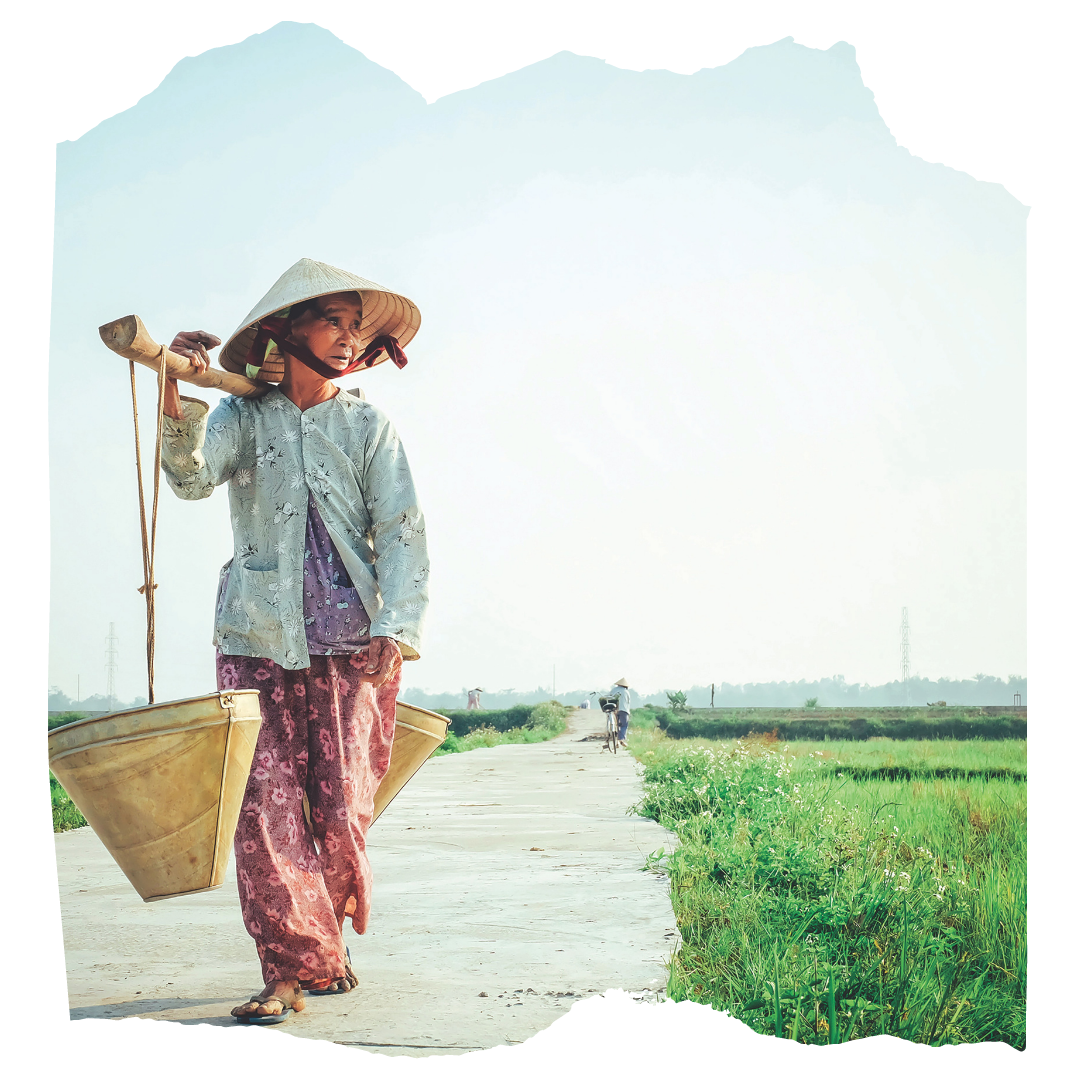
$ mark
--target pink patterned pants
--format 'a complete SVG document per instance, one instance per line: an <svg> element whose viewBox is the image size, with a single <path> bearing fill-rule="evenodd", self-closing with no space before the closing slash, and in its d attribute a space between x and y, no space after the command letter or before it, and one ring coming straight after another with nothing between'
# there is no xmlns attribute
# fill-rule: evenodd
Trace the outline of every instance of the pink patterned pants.
<svg viewBox="0 0 1080 1080"><path fill-rule="evenodd" d="M372 820L374 794L390 763L400 673L378 690L360 677L366 654L313 656L308 669L287 670L266 659L217 654L218 689L249 688L259 689L262 723L234 842L241 908L248 932L255 940L265 982L296 979L303 984L342 977L345 973L345 949L340 929L348 915L357 934L365 932L370 911L372 876L366 852L366 832ZM310 804L311 828L304 817L302 801L306 791Z"/></svg>

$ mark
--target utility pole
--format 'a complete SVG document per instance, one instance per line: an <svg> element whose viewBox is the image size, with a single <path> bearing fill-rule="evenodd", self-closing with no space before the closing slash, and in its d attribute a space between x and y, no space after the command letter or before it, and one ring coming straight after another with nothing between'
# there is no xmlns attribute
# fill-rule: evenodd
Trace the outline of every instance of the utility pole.
<svg viewBox="0 0 1080 1080"><path fill-rule="evenodd" d="M909 629L908 610L906 606L902 608L901 631L901 680L903 684L904 704L910 705L910 652Z"/></svg>
<svg viewBox="0 0 1080 1080"><path fill-rule="evenodd" d="M712 683L711 686L710 705L710 709L714 708L715 692L715 683Z"/></svg>
<svg viewBox="0 0 1080 1080"><path fill-rule="evenodd" d="M107 706L110 711L114 710L116 706L116 682L118 647L118 639L115 634L115 623L109 622L109 633L106 639L106 667L107 686L106 690Z"/></svg>

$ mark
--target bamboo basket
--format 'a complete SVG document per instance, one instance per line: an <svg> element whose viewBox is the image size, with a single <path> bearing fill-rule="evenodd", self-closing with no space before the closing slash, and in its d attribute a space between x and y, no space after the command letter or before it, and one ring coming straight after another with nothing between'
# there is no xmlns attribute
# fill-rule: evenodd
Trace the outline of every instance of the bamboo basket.
<svg viewBox="0 0 1080 1080"><path fill-rule="evenodd" d="M375 793L372 825L383 811L445 739L450 723L449 719L441 715L398 700L396 704L395 727L389 767ZM310 828L311 820L309 800L306 793L303 799L303 812Z"/></svg>
<svg viewBox="0 0 1080 1080"><path fill-rule="evenodd" d="M389 768L375 793L373 823L404 786L445 739L450 723L449 719L441 715L398 700L396 710L396 724Z"/></svg>
<svg viewBox="0 0 1080 1080"><path fill-rule="evenodd" d="M222 885L261 723L258 690L231 690L190 699L155 704L79 721L53 730L48 737L49 767L145 902L216 889Z"/></svg>
<svg viewBox="0 0 1080 1080"><path fill-rule="evenodd" d="M232 690L197 698L157 704L83 720L54 730L48 737L50 769L143 899L148 902L215 889L222 886L261 722L257 690ZM373 822L444 740L451 721L439 714L398 701L390 766L375 794Z"/></svg>

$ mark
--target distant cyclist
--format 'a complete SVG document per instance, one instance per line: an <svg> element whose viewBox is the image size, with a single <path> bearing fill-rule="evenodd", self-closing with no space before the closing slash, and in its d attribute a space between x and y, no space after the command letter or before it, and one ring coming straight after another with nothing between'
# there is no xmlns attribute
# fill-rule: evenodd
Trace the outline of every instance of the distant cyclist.
<svg viewBox="0 0 1080 1080"><path fill-rule="evenodd" d="M626 740L631 706L631 697L626 679L620 679L613 686L609 696L618 698L617 714L618 726L618 737L620 745L625 748L627 744Z"/></svg>

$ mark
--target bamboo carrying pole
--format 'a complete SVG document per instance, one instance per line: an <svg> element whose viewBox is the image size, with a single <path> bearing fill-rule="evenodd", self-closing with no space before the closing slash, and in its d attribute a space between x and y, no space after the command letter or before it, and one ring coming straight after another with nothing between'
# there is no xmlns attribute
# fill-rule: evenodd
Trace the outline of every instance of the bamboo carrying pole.
<svg viewBox="0 0 1080 1080"><path fill-rule="evenodd" d="M195 377L190 362L153 342L138 316L132 315L98 328L103 342L130 362L142 537L147 623L148 706L68 724L48 734L50 768L145 901L200 892L221 886L261 725L260 693L255 689L224 690L204 697L164 703L154 703L154 559L165 375L245 396L259 396L270 387L215 369ZM390 765L375 794L373 821L447 736L448 718L398 701ZM159 375L153 509L147 529L135 389L134 362L154 368ZM311 823L307 794L303 811Z"/></svg>
<svg viewBox="0 0 1080 1080"><path fill-rule="evenodd" d="M162 347L154 341L137 315L130 315L99 326L99 335L108 348L123 357L152 368L156 371L160 370ZM197 375L190 360L166 349L165 354L165 375L199 386L218 389L236 396L254 398L261 397L271 388L271 384L257 382L240 375L215 368L209 368Z"/></svg>

